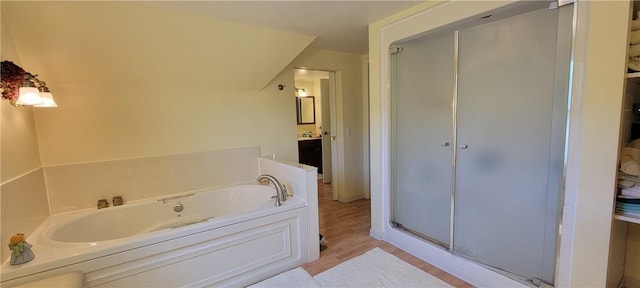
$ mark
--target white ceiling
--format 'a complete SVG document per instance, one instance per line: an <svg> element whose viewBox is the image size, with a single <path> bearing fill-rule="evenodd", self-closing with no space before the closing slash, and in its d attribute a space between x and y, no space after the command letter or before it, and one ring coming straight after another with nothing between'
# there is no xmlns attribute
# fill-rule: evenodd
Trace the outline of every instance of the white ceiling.
<svg viewBox="0 0 640 288"><path fill-rule="evenodd" d="M424 1L274 1L237 1L163 1L141 2L142 3L180 10L185 12L268 27L316 36L316 40L312 43L312 47L351 53L368 54L368 25L389 16L419 4Z"/></svg>

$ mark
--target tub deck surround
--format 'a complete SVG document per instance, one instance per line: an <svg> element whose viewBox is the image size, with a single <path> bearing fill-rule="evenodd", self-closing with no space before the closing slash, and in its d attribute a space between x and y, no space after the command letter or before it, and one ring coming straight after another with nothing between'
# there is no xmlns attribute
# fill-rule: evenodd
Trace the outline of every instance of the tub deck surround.
<svg viewBox="0 0 640 288"><path fill-rule="evenodd" d="M97 211L91 209L80 212L60 214L50 218L42 232L44 239L56 242L73 243L79 243L83 242L92 243L124 238L171 228L177 228L219 218L229 218L240 214L258 210L269 210L275 201L270 197L275 194L275 189L271 186L251 184L246 184L175 194L134 203ZM181 211L176 212L176 206L182 207Z"/></svg>
<svg viewBox="0 0 640 288"><path fill-rule="evenodd" d="M74 270L82 270L86 275L90 286L108 287L112 286L153 284L150 279L158 279L162 281L175 281L161 276L177 271L198 270L199 266L211 266L209 270L200 271L190 279L175 279L179 282L158 282L173 286L227 284L247 285L313 260L309 254L308 224L309 206L305 198L309 197L305 191L294 188L293 192L304 196L294 196L276 207L271 196L276 195L273 186L258 185L253 183L200 190L129 202L125 205L98 210L94 208L53 215L28 238L36 257L32 262L12 267L8 262L2 263L2 284L12 285ZM184 210L176 213L173 208L176 204L183 204ZM297 182L287 178L283 176L283 183ZM222 256L226 260L219 263Z"/></svg>
<svg viewBox="0 0 640 288"><path fill-rule="evenodd" d="M315 167L276 158L275 156L266 156L259 158L260 174L267 174L275 176L280 182L286 186L288 190L293 192L294 195L301 198L308 203L308 219L306 224L308 233L308 250L310 261L317 260L320 256L319 245L319 236L318 192L317 175L317 168Z"/></svg>

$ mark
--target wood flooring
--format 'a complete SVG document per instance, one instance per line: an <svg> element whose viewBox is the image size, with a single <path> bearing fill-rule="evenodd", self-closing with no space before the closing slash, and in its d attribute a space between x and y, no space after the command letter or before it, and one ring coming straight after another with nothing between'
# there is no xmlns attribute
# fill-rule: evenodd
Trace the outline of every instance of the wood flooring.
<svg viewBox="0 0 640 288"><path fill-rule="evenodd" d="M318 193L319 201L319 218L320 232L328 241L328 248L321 252L320 259L302 266L308 273L314 276L347 260L360 255L371 249L377 247L446 282L455 287L474 287L469 284L437 268L388 243L369 237L370 227L370 199L361 199L346 203L332 200L332 186L319 181Z"/></svg>

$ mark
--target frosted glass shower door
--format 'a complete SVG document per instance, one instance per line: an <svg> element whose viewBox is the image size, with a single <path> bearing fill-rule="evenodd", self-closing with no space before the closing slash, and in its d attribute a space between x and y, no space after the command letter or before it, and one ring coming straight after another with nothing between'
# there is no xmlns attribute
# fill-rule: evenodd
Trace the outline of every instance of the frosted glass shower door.
<svg viewBox="0 0 640 288"><path fill-rule="evenodd" d="M392 55L392 118L391 123L392 139L391 168L392 174L392 222L395 226L421 236L445 247L450 247L451 193L451 177L452 99L454 68L453 54L454 42L453 33L444 36L430 35L399 44L402 51Z"/></svg>
<svg viewBox="0 0 640 288"><path fill-rule="evenodd" d="M567 82L568 73L558 76L556 65L568 66L568 53L558 53L562 48L557 47L558 29L558 10L542 9L468 28L459 31L459 80L457 104L457 134L454 252L528 280L537 279L549 283L554 282L555 241L557 234L558 200L562 170L563 141L567 95L557 91L556 83ZM555 56L566 57L566 62Z"/></svg>

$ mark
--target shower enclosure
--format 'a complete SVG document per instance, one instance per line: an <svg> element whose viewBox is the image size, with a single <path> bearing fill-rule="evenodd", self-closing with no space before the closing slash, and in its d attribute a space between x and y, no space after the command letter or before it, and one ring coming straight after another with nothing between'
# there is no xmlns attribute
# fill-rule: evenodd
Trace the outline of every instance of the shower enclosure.
<svg viewBox="0 0 640 288"><path fill-rule="evenodd" d="M547 3L538 2L457 24L395 43L391 48L391 197L391 223L393 227L417 236L515 279L535 284L554 284L559 212L561 207L572 32L573 4L550 10Z"/></svg>

